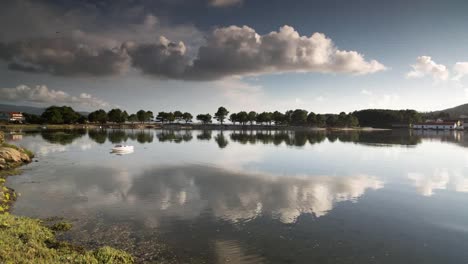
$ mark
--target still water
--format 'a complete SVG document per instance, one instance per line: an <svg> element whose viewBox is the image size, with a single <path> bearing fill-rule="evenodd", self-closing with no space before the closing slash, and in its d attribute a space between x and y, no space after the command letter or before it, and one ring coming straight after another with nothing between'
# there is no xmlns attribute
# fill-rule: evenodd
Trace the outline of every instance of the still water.
<svg viewBox="0 0 468 264"><path fill-rule="evenodd" d="M88 247L109 245L132 252L140 262L166 261L174 263L468 263L468 138L461 132L415 132L405 131L353 132L198 131L136 130L75 130L71 131L47 131L10 136L9 140L35 151L38 161L24 167L24 175L8 178L8 185L21 194L12 211L16 214L44 218L54 216L64 217L74 223L74 228L62 237ZM110 154L111 146L123 142L136 147L134 153L123 155Z"/></svg>

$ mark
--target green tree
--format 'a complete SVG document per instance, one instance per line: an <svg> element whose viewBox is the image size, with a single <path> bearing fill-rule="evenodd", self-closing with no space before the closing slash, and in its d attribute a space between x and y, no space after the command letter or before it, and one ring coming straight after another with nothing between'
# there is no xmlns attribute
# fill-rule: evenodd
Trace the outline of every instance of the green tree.
<svg viewBox="0 0 468 264"><path fill-rule="evenodd" d="M252 123L256 121L257 113L254 111L250 111L248 114L248 123L249 121L251 126L252 125L254 124Z"/></svg>
<svg viewBox="0 0 468 264"><path fill-rule="evenodd" d="M171 123L175 121L176 119L176 117L174 113L173 112L169 112L168 114L167 112L167 120Z"/></svg>
<svg viewBox="0 0 468 264"><path fill-rule="evenodd" d="M122 117L122 113L121 109L115 108L117 109L112 109L107 113L108 119L108 121L116 123L121 123Z"/></svg>
<svg viewBox="0 0 468 264"><path fill-rule="evenodd" d="M93 123L99 123L103 124L107 122L108 118L107 113L102 109L100 109L90 113L88 116L88 120Z"/></svg>
<svg viewBox="0 0 468 264"><path fill-rule="evenodd" d="M329 127L335 127L337 126L339 122L338 121L338 116L333 114L331 114L326 116L326 125Z"/></svg>
<svg viewBox="0 0 468 264"><path fill-rule="evenodd" d="M203 123L203 124L207 124L212 122L212 116L209 114L200 114L198 115L197 115L196 119Z"/></svg>
<svg viewBox="0 0 468 264"><path fill-rule="evenodd" d="M174 113L172 112L159 112L156 118L156 120L157 120L163 123L166 122L171 122L171 123L175 121L176 119L176 117Z"/></svg>
<svg viewBox="0 0 468 264"><path fill-rule="evenodd" d="M147 112L143 110L140 110L136 113L138 121L142 123L144 123L147 119Z"/></svg>
<svg viewBox="0 0 468 264"><path fill-rule="evenodd" d="M308 112L305 110L301 109L297 109L295 110L294 110L291 116L291 123L292 125L301 126L306 124L307 122Z"/></svg>
<svg viewBox="0 0 468 264"><path fill-rule="evenodd" d="M317 118L315 113L314 112L310 112L307 117L307 124L311 126L316 126L317 124Z"/></svg>
<svg viewBox="0 0 468 264"><path fill-rule="evenodd" d="M128 117L128 121L132 123L133 125L133 123L138 121L137 115L136 114L132 114Z"/></svg>
<svg viewBox="0 0 468 264"><path fill-rule="evenodd" d="M154 115L152 111L146 111L145 120L147 122L149 122L153 120L154 119Z"/></svg>
<svg viewBox="0 0 468 264"><path fill-rule="evenodd" d="M214 115L215 119L222 124L223 124L224 121L229 113L229 111L225 108L221 106L222 107L219 107L217 112Z"/></svg>
<svg viewBox="0 0 468 264"><path fill-rule="evenodd" d="M47 123L56 124L60 124L64 123L64 120L61 112L59 109L59 107L53 106L48 108L42 113L41 118Z"/></svg>
<svg viewBox="0 0 468 264"><path fill-rule="evenodd" d="M346 116L345 123L346 127L358 127L359 125L359 121L353 114L349 114Z"/></svg>
<svg viewBox="0 0 468 264"><path fill-rule="evenodd" d="M192 114L191 114L188 112L184 112L182 115L182 119L187 123L192 122L193 117Z"/></svg>
<svg viewBox="0 0 468 264"><path fill-rule="evenodd" d="M235 125L238 121L237 115L236 113L232 113L229 118L229 122L230 121Z"/></svg>
<svg viewBox="0 0 468 264"><path fill-rule="evenodd" d="M324 116L320 114L317 114L316 117L316 125L317 127L321 127L325 126L326 122L326 120Z"/></svg>
<svg viewBox="0 0 468 264"><path fill-rule="evenodd" d="M289 110L285 112L284 119L284 123L288 125L291 125L292 119L292 115L294 111L293 110Z"/></svg>
<svg viewBox="0 0 468 264"><path fill-rule="evenodd" d="M347 114L344 112L340 112L340 113L337 118L337 122L336 126L341 127L345 127L347 126L346 121L347 123Z"/></svg>
<svg viewBox="0 0 468 264"><path fill-rule="evenodd" d="M166 112L159 112L157 116L156 115L156 120L163 123L168 121L168 113Z"/></svg>
<svg viewBox="0 0 468 264"><path fill-rule="evenodd" d="M88 118L86 116L80 115L79 120L78 118L77 123L82 124L86 124L88 122Z"/></svg>
<svg viewBox="0 0 468 264"><path fill-rule="evenodd" d="M34 114L23 113L23 115L25 119L25 123L30 124L39 124L43 123L43 119L39 116Z"/></svg>
<svg viewBox="0 0 468 264"><path fill-rule="evenodd" d="M285 115L282 113L278 111L275 111L272 115L272 119L276 125L277 125L281 124L285 122Z"/></svg>
<svg viewBox="0 0 468 264"><path fill-rule="evenodd" d="M126 123L124 122L128 121L129 116L127 112L128 111L123 111L121 117L120 123Z"/></svg>
<svg viewBox="0 0 468 264"><path fill-rule="evenodd" d="M244 111L240 111L242 112L237 113L237 121L243 125L245 125L248 121L248 113Z"/></svg>
<svg viewBox="0 0 468 264"><path fill-rule="evenodd" d="M414 110L394 110L372 109L366 109L364 110L356 111L352 113L358 120L360 126L367 127L374 127L387 128L392 126L392 124L404 124L408 125L417 122L421 122L423 118L422 114ZM429 117L430 118L436 118L435 116Z"/></svg>
<svg viewBox="0 0 468 264"><path fill-rule="evenodd" d="M179 122L183 119L183 113L180 111L175 111L174 114L175 119L178 123Z"/></svg>
<svg viewBox="0 0 468 264"><path fill-rule="evenodd" d="M273 121L273 113L269 112L265 112L265 119L264 117L266 124L267 122L270 126Z"/></svg>
<svg viewBox="0 0 468 264"><path fill-rule="evenodd" d="M64 123L69 124L73 124L77 122L81 115L75 111L71 107L67 106L66 106L59 107L60 112L61 111Z"/></svg>
<svg viewBox="0 0 468 264"><path fill-rule="evenodd" d="M72 124L76 123L81 116L80 114L74 111L72 107L66 106L60 106L62 107L55 106L51 106L46 109L41 116L41 119L45 120L43 121L45 122L55 124Z"/></svg>
<svg viewBox="0 0 468 264"><path fill-rule="evenodd" d="M259 114L258 113L256 120L256 122L261 124L266 123L271 125L271 124L273 121L273 113L269 112L263 112Z"/></svg>

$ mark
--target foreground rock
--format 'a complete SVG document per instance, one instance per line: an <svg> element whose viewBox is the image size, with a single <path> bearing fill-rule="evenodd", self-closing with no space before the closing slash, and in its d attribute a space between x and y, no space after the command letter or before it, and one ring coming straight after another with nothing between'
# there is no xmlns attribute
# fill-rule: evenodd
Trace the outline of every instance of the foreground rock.
<svg viewBox="0 0 468 264"><path fill-rule="evenodd" d="M19 166L26 163L30 163L31 161L32 156L25 150L21 148L17 147L4 146L0 146L0 169L11 169Z"/></svg>
<svg viewBox="0 0 468 264"><path fill-rule="evenodd" d="M24 148L18 147L18 146L5 143L4 137L4 133L0 130L0 170L8 170L13 169L24 164L29 163L34 156L32 152Z"/></svg>

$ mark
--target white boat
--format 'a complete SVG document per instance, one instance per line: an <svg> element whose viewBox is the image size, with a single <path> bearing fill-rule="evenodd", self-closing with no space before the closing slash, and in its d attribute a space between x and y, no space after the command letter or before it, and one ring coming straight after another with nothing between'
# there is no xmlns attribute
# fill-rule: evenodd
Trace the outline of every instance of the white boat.
<svg viewBox="0 0 468 264"><path fill-rule="evenodd" d="M112 149L113 152L132 152L134 151L134 147L133 146L125 145L115 145Z"/></svg>

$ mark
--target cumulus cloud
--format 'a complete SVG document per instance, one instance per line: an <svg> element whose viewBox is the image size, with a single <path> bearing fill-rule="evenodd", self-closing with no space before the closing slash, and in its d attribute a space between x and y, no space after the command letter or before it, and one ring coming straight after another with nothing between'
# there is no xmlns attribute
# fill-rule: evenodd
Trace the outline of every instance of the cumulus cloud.
<svg viewBox="0 0 468 264"><path fill-rule="evenodd" d="M455 75L453 78L455 80L459 80L464 77L464 76L468 74L468 62L457 62L454 66L453 68Z"/></svg>
<svg viewBox="0 0 468 264"><path fill-rule="evenodd" d="M195 54L195 59L188 55L186 45L181 41L176 43L163 36L155 43L128 41L114 47L111 41L89 36L83 33L75 33L72 38L40 39L28 42L0 43L0 59L8 61L10 69L35 72L44 72L56 75L70 76L79 75L92 75L97 76L124 73L130 64L144 73L164 78L191 80L214 80L226 77L256 75L270 73L296 72L346 73L351 74L367 74L385 70L385 66L374 60L368 61L356 51L339 50L323 33L314 33L310 37L302 36L291 26L283 26L278 30L261 36L249 27L230 26L214 30ZM147 18L145 23L151 25L159 22L154 18Z"/></svg>
<svg viewBox="0 0 468 264"><path fill-rule="evenodd" d="M211 6L216 7L225 7L237 5L241 5L243 2L243 0L210 0L209 3Z"/></svg>
<svg viewBox="0 0 468 264"><path fill-rule="evenodd" d="M192 78L214 79L226 76L239 75L252 75L266 73L295 72L349 73L354 74L367 74L384 70L385 66L374 60L366 61L362 55L355 51L338 50L330 39L321 33L315 33L310 37L302 36L292 27L286 25L275 31L265 35L258 35L254 29L247 26L240 27L232 26L215 29L209 37L206 44L199 49L198 56L190 67L189 72Z"/></svg>
<svg viewBox="0 0 468 264"><path fill-rule="evenodd" d="M11 102L22 102L33 103L41 105L59 104L64 104L87 109L102 108L108 107L111 104L86 93L82 93L78 96L73 96L63 91L51 89L44 85L39 85L34 87L30 87L25 85L20 85L14 88L0 88L0 100Z"/></svg>
<svg viewBox="0 0 468 264"><path fill-rule="evenodd" d="M416 63L410 66L414 69L406 74L408 78L421 78L427 76L431 76L435 80L440 81L444 81L449 80L450 72L449 67L442 64L438 64L429 56L419 56ZM450 80L459 81L466 75L468 75L468 62L456 62L452 68L453 76Z"/></svg>
<svg viewBox="0 0 468 264"><path fill-rule="evenodd" d="M101 76L119 74L125 72L128 68L130 61L129 57L124 49L116 48L93 47L89 46L84 43L71 38L50 38L48 39L36 39L28 41L22 41L7 43L0 43L0 58L8 62L9 69L29 72L42 73L49 73L54 75L67 76L78 76L82 75L97 76Z"/></svg>
<svg viewBox="0 0 468 264"><path fill-rule="evenodd" d="M447 80L449 76L449 71L445 65L435 63L430 56L419 56L415 64L410 66L414 69L406 74L408 78L420 78L426 76L431 76L435 80Z"/></svg>
<svg viewBox="0 0 468 264"><path fill-rule="evenodd" d="M132 65L147 74L155 75L156 76L177 79L182 78L187 66L189 62L188 58L185 56L186 52L186 48L183 42L175 43L169 41L166 37L161 36L158 44L138 44L131 42L125 43L125 47L132 58Z"/></svg>

